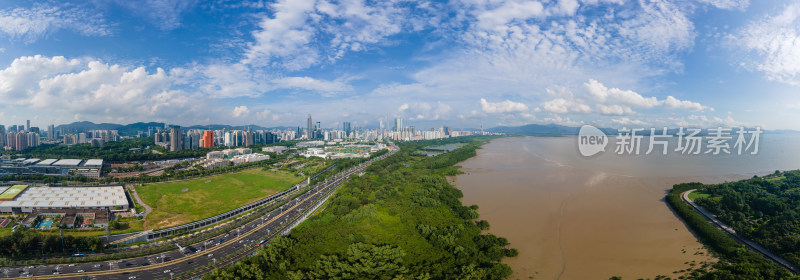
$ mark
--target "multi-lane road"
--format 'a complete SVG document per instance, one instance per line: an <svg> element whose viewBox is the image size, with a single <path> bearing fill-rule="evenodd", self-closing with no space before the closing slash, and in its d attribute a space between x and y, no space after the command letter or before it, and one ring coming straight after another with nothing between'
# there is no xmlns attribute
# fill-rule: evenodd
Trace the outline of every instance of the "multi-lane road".
<svg viewBox="0 0 800 280"><path fill-rule="evenodd" d="M259 242L264 240L268 241L282 232L309 211L322 202L351 175L361 172L374 161L382 159L391 154L390 153L342 172L316 185L301 195L257 219L227 233L206 241L178 250L177 245L175 250L150 256L102 262L80 263L64 265L48 265L9 267L0 268L0 278L9 278L26 277L54 279L155 279L186 278L190 276L198 276L208 271L208 264L218 267L229 264L245 256L253 253L259 246Z"/></svg>

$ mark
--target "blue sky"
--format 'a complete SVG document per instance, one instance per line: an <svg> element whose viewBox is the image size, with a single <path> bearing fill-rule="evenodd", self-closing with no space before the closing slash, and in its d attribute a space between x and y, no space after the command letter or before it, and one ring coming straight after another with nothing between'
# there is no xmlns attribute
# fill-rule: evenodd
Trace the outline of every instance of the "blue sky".
<svg viewBox="0 0 800 280"><path fill-rule="evenodd" d="M445 125L470 128L543 123L574 125L586 123L609 127L692 126L762 126L767 129L800 129L800 51L800 1L697 0L693 1L556 0L544 1L488 0L440 1L328 1L324 0L256 1L10 1L0 0L0 124L21 124L28 119L40 127L82 120L122 123L158 121L180 124L255 124L265 126L302 125L309 112L326 127L336 127L346 120L361 126L376 126L379 118L404 117L405 123L423 128Z"/></svg>

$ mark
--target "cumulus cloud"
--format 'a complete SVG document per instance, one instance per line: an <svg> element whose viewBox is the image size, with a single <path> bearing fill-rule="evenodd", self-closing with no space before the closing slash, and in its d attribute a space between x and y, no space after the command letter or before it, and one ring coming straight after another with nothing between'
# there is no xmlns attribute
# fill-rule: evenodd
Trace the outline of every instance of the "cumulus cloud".
<svg viewBox="0 0 800 280"><path fill-rule="evenodd" d="M669 108L682 109L692 111L700 111L710 108L695 102L684 100L680 100L672 96L667 96L665 100L660 100L655 97L645 97L638 93L630 90L624 90L617 88L608 88L597 80L591 79L583 85L587 90L590 97L599 102L610 103L617 107L604 107L607 114L613 114L630 113L630 108L621 107L620 105L631 106L641 108L652 108L658 106L662 106ZM597 108L603 111L603 108Z"/></svg>
<svg viewBox="0 0 800 280"><path fill-rule="evenodd" d="M659 101L654 97L646 98L636 92L629 90L623 90L616 88L608 88L596 80L591 79L583 85L588 91L590 96L601 102L606 102L619 103L627 105L645 108L651 108L658 105Z"/></svg>
<svg viewBox="0 0 800 280"><path fill-rule="evenodd" d="M731 37L731 43L751 53L751 57L741 63L747 68L753 69L764 72L768 79L783 82L794 85L800 85L800 2L789 5L778 14L774 15L769 15L751 22L736 34Z"/></svg>
<svg viewBox="0 0 800 280"><path fill-rule="evenodd" d="M238 106L234 108L232 112L232 116L235 118L239 118L248 116L250 113L250 111L247 106L241 105L243 106Z"/></svg>
<svg viewBox="0 0 800 280"><path fill-rule="evenodd" d="M0 10L0 31L8 36L12 39L19 39L30 43L44 36L62 29L76 32L85 36L103 36L111 34L111 28L105 22L101 14L87 11L77 7L72 7L66 4L58 6L47 4L34 4L31 9L23 8L6 9Z"/></svg>
<svg viewBox="0 0 800 280"><path fill-rule="evenodd" d="M174 87L174 81L170 73L160 68L148 73L143 67L131 68L90 59L68 59L61 57L32 56L16 58L6 69L0 70L0 99L6 104L11 104L17 107L49 113L60 113L85 117L103 117L114 116L115 120L122 119L126 120L157 119L199 115L204 111L209 112L214 111L191 94Z"/></svg>
<svg viewBox="0 0 800 280"><path fill-rule="evenodd" d="M489 102L485 99L481 97L480 102L482 111L488 113L506 113L521 112L529 110L526 104L507 100L500 102Z"/></svg>

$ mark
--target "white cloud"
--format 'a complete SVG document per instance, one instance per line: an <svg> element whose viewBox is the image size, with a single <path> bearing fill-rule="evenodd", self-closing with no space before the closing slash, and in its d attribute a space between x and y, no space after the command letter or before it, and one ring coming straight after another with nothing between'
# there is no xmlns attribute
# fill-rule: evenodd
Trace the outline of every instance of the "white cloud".
<svg viewBox="0 0 800 280"><path fill-rule="evenodd" d="M636 16L622 22L619 28L619 34L631 40L636 54L646 59L670 64L670 61L659 61L671 57L673 52L687 50L693 46L695 34L693 24L679 7L668 1L657 0L653 1L638 1L641 10L637 12Z"/></svg>
<svg viewBox="0 0 800 280"><path fill-rule="evenodd" d="M148 19L150 23L158 27L163 30L172 30L181 26L182 17L185 12L192 8L197 4L198 0L151 0L137 1L117 0L116 3L123 6Z"/></svg>
<svg viewBox="0 0 800 280"><path fill-rule="evenodd" d="M61 56L58 56L50 58L37 55L17 58L6 69L0 70L0 99L9 102L19 101L24 102L29 98L32 91L42 79L56 75L69 72L77 68L82 63L76 59L69 60Z"/></svg>
<svg viewBox="0 0 800 280"><path fill-rule="evenodd" d="M633 120L626 117L622 117L624 118L612 119L612 123L620 125L637 125L642 126L647 124L646 122L639 120Z"/></svg>
<svg viewBox="0 0 800 280"><path fill-rule="evenodd" d="M738 9L742 10L746 9L749 5L749 0L698 0L701 2L709 4L721 9Z"/></svg>
<svg viewBox="0 0 800 280"><path fill-rule="evenodd" d="M398 112L402 112L409 109L409 105L406 103L398 107Z"/></svg>
<svg viewBox="0 0 800 280"><path fill-rule="evenodd" d="M681 100L669 95L665 100L659 100L655 97L645 97L640 94L630 90L622 90L618 88L608 88L597 80L591 79L583 85L587 89L589 96L598 101L608 104L631 106L641 108L652 108L658 106L663 106L667 108L683 109L691 111L701 111L709 108L696 102ZM619 106L615 108L606 108L605 112L609 114L615 114L615 112L622 112L618 109L623 108ZM602 112L605 109L599 108ZM626 112L631 110L622 110Z"/></svg>
<svg viewBox="0 0 800 280"><path fill-rule="evenodd" d="M707 107L702 105L698 103L685 100L679 100L671 96L667 96L666 100L661 101L664 106L668 108L676 108L683 109L691 111L700 111L706 109Z"/></svg>
<svg viewBox="0 0 800 280"><path fill-rule="evenodd" d="M562 114L567 113L590 113L592 112L591 108L587 105L575 100L567 100L563 98L559 98L542 103L543 110L547 112L558 113Z"/></svg>
<svg viewBox="0 0 800 280"><path fill-rule="evenodd" d="M352 87L344 80L338 80L330 81L320 80L309 77L286 77L271 81L279 88L291 88L307 90L318 92L329 95L334 93L352 91Z"/></svg>
<svg viewBox="0 0 800 280"><path fill-rule="evenodd" d="M195 96L174 87L175 81L168 71L159 68L152 72L147 72L144 67L131 68L90 59L75 59L69 60L62 57L53 57L34 56L17 58L7 68L0 70L0 99L4 105L12 105L23 110L31 110L48 114L66 114L105 119L134 121L191 117L215 111Z"/></svg>
<svg viewBox="0 0 800 280"><path fill-rule="evenodd" d="M544 6L539 1L503 1L501 5L495 8L478 12L476 16L478 22L477 26L484 29L493 29L502 26L515 19L526 19L544 15Z"/></svg>
<svg viewBox="0 0 800 280"><path fill-rule="evenodd" d="M307 23L310 14L313 10L315 1L311 0L283 0L273 4L274 16L265 18L258 24L260 29L252 33L255 40L246 51L244 62L248 64L265 65L272 63L279 63L284 67L290 70L297 70L305 68L316 63L319 56L318 52L310 46L314 33L313 26ZM286 59L282 62L271 62L275 58Z"/></svg>
<svg viewBox="0 0 800 280"><path fill-rule="evenodd" d="M769 79L795 85L800 85L800 3L795 3L787 6L780 14L767 16L751 22L731 38L731 44L744 49L752 53L751 57L742 64L746 67L764 72Z"/></svg>
<svg viewBox="0 0 800 280"><path fill-rule="evenodd" d="M424 102L416 102L409 104L402 104L398 109L398 115L407 117L411 120L440 120L450 116L452 109L450 106L441 102L432 103Z"/></svg>
<svg viewBox="0 0 800 280"><path fill-rule="evenodd" d="M623 115L632 114L633 112L631 108L626 106L616 105L609 105L597 104L596 106L599 113L603 115Z"/></svg>
<svg viewBox="0 0 800 280"><path fill-rule="evenodd" d="M481 97L480 102L482 111L488 113L508 113L528 111L528 107L524 104L507 100L500 102L496 102L494 103L486 101L487 100Z"/></svg>
<svg viewBox="0 0 800 280"><path fill-rule="evenodd" d="M238 106L234 108L232 112L232 116L235 118L247 117L250 113L250 112L247 106L241 105L243 106Z"/></svg>
<svg viewBox="0 0 800 280"><path fill-rule="evenodd" d="M368 5L362 0L336 2L321 0L281 0L269 6L275 15L260 20L259 29L251 33L256 41L249 44L242 62L259 66L276 66L292 71L301 70L320 63L325 59L335 61L348 52L364 51L372 45L384 42L386 37L399 33L413 22L421 22L414 16L423 17L409 12L407 4L390 1L378 1Z"/></svg>
<svg viewBox="0 0 800 280"><path fill-rule="evenodd" d="M76 7L70 7L69 5L53 6L46 4L34 4L30 9L22 8L6 9L0 10L0 32L4 33L12 39L19 39L30 43L42 37L60 30L68 30L76 32L85 36L103 36L111 34L111 29L104 21L101 14L86 11Z"/></svg>
<svg viewBox="0 0 800 280"><path fill-rule="evenodd" d="M211 97L218 98L228 98L241 96L256 97L269 90L270 86L263 78L264 75L244 64L237 63L235 64L214 64L205 66L201 66L181 74L189 79L198 79L198 86L200 90Z"/></svg>

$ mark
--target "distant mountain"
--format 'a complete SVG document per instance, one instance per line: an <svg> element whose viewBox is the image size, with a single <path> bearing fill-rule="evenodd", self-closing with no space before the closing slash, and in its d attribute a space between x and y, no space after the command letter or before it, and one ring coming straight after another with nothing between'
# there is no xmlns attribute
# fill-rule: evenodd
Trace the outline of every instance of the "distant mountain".
<svg viewBox="0 0 800 280"><path fill-rule="evenodd" d="M486 131L493 132L504 133L510 135L577 135L580 127L573 127L554 124L547 124L543 125L537 124L530 124L521 126L501 126L492 128ZM792 130L763 130L767 134L800 134L800 131ZM643 129L635 134L639 135L648 136L651 134L650 127L634 127ZM616 135L620 132L616 129L610 128L598 128L608 135ZM679 128L668 128L667 135L677 135ZM709 129L702 129L696 136L705 136L709 135ZM731 135L737 135L738 128L733 128L730 132ZM660 128L656 128L656 135L661 135L662 132ZM745 131L752 131L756 128L745 128ZM684 133L689 133L689 128L685 128Z"/></svg>
<svg viewBox="0 0 800 280"><path fill-rule="evenodd" d="M118 130L124 126L119 124L105 123L96 124L88 121L81 121L79 122L75 122L68 124L60 125L55 127L56 130L62 130L66 133L67 132L81 132L89 130Z"/></svg>
<svg viewBox="0 0 800 280"><path fill-rule="evenodd" d="M517 126L501 126L488 129L489 132L504 133L508 135L577 135L579 131L580 127L573 127L554 124L527 124L529 125ZM618 133L616 129L606 128L600 128L600 130L609 135Z"/></svg>
<svg viewBox="0 0 800 280"><path fill-rule="evenodd" d="M158 122L139 122L126 125L107 123L96 124L88 121L77 122L56 126L56 130L61 130L66 133L83 132L90 130L118 130L120 135L135 135L140 131L145 131L150 127L164 127L164 123ZM269 127L269 128L256 125L233 126L229 125L211 124L213 125L203 125L183 126L183 129L189 129L234 130L244 130L246 129L255 130L290 129L294 127Z"/></svg>

